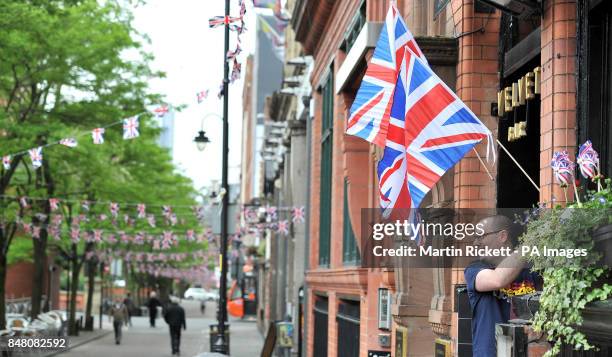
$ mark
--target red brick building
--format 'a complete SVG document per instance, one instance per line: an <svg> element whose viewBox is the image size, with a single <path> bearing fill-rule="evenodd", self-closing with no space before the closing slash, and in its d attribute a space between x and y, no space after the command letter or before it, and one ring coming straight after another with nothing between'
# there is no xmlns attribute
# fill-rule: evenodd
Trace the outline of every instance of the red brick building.
<svg viewBox="0 0 612 357"><path fill-rule="evenodd" d="M513 0L503 12L477 0L428 1L424 0L398 0L398 7L432 67L486 125L525 169L533 183L520 173L502 149L498 148L496 163L485 168L474 153L469 154L441 179L421 206L494 209L504 207L529 207L538 202L563 201L564 194L553 182L550 160L554 151L567 150L574 153L578 144L590 138L602 155L603 171L611 172L609 119L612 112L610 67L612 52L610 26L612 16L609 2L593 0L535 0L532 7ZM433 356L436 343L456 356L471 356L469 318L461 314L463 268L401 269L390 270L361 268L359 263L360 209L378 206L376 164L381 152L360 139L344 134L348 112L365 71L389 4L389 0L297 0L293 9L292 26L305 54L314 57L312 80L315 118L309 123L311 168L310 183L309 269L306 274L307 298L305 333L307 356L368 356L368 351L388 351L393 356ZM379 328L379 289L388 289L392 295L393 324L390 328ZM476 149L484 158L486 147L480 143Z"/></svg>

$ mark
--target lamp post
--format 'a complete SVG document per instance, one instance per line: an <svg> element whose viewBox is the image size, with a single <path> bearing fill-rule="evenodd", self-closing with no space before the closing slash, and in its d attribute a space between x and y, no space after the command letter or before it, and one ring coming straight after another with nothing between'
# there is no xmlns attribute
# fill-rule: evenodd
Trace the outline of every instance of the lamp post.
<svg viewBox="0 0 612 357"><path fill-rule="evenodd" d="M220 309L218 317L217 335L211 341L211 352L217 352L229 355L229 341L226 337L227 303L227 255L228 233L228 213L229 197L228 174L228 144L229 132L228 111L229 107L228 98L229 70L229 65L227 59L227 54L229 50L229 38L230 32L229 23L225 23L224 30L224 44L223 59L224 67L223 90L223 119L222 176L221 191L225 193L222 196L221 227L221 249L220 256L221 274L219 294L219 305ZM202 129L194 140L201 151L210 141L206 136ZM230 17L230 0L225 0L225 16Z"/></svg>

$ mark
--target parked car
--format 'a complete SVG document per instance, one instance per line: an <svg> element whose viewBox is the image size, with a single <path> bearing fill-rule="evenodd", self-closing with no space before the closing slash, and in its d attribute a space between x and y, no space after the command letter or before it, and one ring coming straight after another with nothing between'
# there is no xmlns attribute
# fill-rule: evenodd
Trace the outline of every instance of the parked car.
<svg viewBox="0 0 612 357"><path fill-rule="evenodd" d="M197 288L193 287L187 289L184 294L184 298L186 299L193 300L193 299L198 300L205 300L206 298L206 290L202 288Z"/></svg>
<svg viewBox="0 0 612 357"><path fill-rule="evenodd" d="M185 299L189 299L189 300L193 299L198 300L213 301L218 299L218 294L214 292L206 290L203 288L192 287L194 288L189 288L185 291L184 296Z"/></svg>

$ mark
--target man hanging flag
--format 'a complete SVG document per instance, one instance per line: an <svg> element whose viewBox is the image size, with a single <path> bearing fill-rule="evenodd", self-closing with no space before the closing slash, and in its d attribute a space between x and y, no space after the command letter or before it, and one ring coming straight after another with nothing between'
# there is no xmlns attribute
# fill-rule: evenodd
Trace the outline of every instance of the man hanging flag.
<svg viewBox="0 0 612 357"><path fill-rule="evenodd" d="M93 143L96 144L103 144L104 142L104 137L103 137L105 130L104 128L97 128L93 130L92 131L92 135Z"/></svg>
<svg viewBox="0 0 612 357"><path fill-rule="evenodd" d="M169 106L165 104L164 104L154 109L154 112L157 117L162 117L169 112Z"/></svg>
<svg viewBox="0 0 612 357"><path fill-rule="evenodd" d="M29 154L32 162L32 166L36 169L42 166L43 155L42 154L42 147L37 147L39 148L34 148L29 150Z"/></svg>
<svg viewBox="0 0 612 357"><path fill-rule="evenodd" d="M65 139L61 139L59 143L64 146L72 148L76 147L78 144L76 139L74 138L63 138Z"/></svg>
<svg viewBox="0 0 612 357"><path fill-rule="evenodd" d="M9 155L4 155L2 159L3 165L5 170L8 170L10 168L11 162L11 156Z"/></svg>
<svg viewBox="0 0 612 357"><path fill-rule="evenodd" d="M392 208L417 208L426 194L439 180L441 176L459 161L483 139L488 138L487 156L494 154L492 148L492 133L452 91L443 82L419 56L406 46L394 94L386 138L384 155L378 166L381 205L387 215Z"/></svg>
<svg viewBox="0 0 612 357"><path fill-rule="evenodd" d="M198 104L201 104L208 96L208 90L204 90L199 92L195 95L197 96L197 100Z"/></svg>
<svg viewBox="0 0 612 357"><path fill-rule="evenodd" d="M304 206L300 206L302 207L293 207L292 210L292 221L295 223L303 223L305 220L305 210Z"/></svg>
<svg viewBox="0 0 612 357"><path fill-rule="evenodd" d="M132 139L138 137L139 135L138 129L139 125L138 118L137 116L134 116L123 120L123 128L124 130L123 135L123 139Z"/></svg>
<svg viewBox="0 0 612 357"><path fill-rule="evenodd" d="M393 103L393 95L396 85L400 65L406 47L426 62L422 53L395 5L393 0L386 16L385 24L382 29L372 58L369 63L364 77L351 108L346 130L347 134L358 136L374 144L382 147L386 146L387 129L390 118L391 107Z"/></svg>

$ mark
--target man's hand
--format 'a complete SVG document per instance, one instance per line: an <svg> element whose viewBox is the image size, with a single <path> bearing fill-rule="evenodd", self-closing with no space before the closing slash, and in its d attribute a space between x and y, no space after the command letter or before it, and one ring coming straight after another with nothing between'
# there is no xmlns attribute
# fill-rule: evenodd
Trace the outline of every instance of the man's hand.
<svg viewBox="0 0 612 357"><path fill-rule="evenodd" d="M517 252L504 259L495 269L482 269L477 275L475 281L475 289L480 292L485 292L497 290L504 288L514 281L524 267L525 263Z"/></svg>

